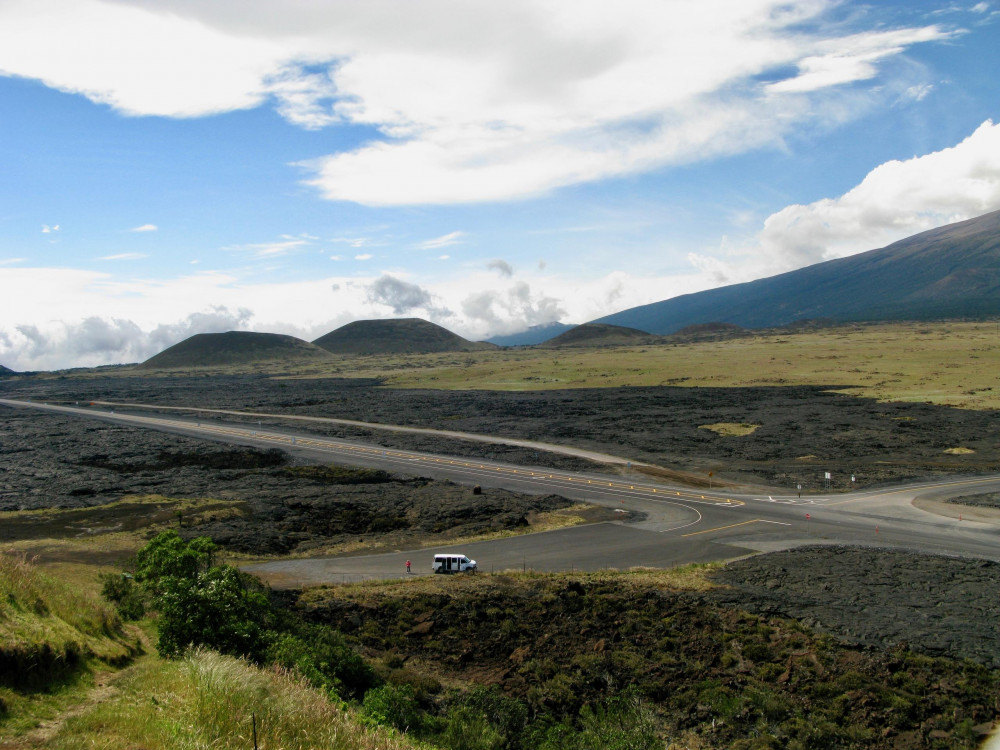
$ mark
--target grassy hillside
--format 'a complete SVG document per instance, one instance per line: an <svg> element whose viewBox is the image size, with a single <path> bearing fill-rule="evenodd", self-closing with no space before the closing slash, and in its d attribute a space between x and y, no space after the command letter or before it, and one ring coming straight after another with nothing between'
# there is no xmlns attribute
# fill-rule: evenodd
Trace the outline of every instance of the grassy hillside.
<svg viewBox="0 0 1000 750"><path fill-rule="evenodd" d="M416 318L403 319L354 321L317 339L313 343L324 350L337 354L387 354L474 351L496 349L493 344L471 342L434 323Z"/></svg>
<svg viewBox="0 0 1000 750"><path fill-rule="evenodd" d="M259 748L355 750L402 750L416 746L405 737L391 730L365 725L358 712L330 699L287 671L256 668L241 660L207 651L196 651L180 661L165 661L152 656L116 680L112 697L69 719L45 746L54 750L76 750L84 748L143 748L147 750L198 750L205 748L247 750L253 747L252 734L255 721Z"/></svg>
<svg viewBox="0 0 1000 750"><path fill-rule="evenodd" d="M494 708L489 729L505 735L510 748L608 747L610 743L560 744L556 738L574 729L607 731L601 717L612 716L633 736L652 735L660 739L614 747L762 748L895 747L974 748L994 717L1000 674L977 664L915 654L906 647L864 650L818 633L796 621L755 615L736 607L714 605L714 585L701 567L676 570L566 575L502 574L450 579L363 584L307 591L301 602L314 619L340 628L389 668L389 679L412 686L417 693L448 700L445 685L484 686L493 693L471 693ZM630 691L643 697L622 711Z"/></svg>
<svg viewBox="0 0 1000 750"><path fill-rule="evenodd" d="M536 346L548 348L555 347L618 346L645 343L656 343L657 337L636 329L613 325L599 324L585 324L573 328Z"/></svg>
<svg viewBox="0 0 1000 750"><path fill-rule="evenodd" d="M23 556L0 554L0 736L59 710L62 704L88 685L93 671L118 666L128 661L139 652L139 636L134 629L124 627L113 608L99 599L95 586L82 586L71 577L42 572Z"/></svg>
<svg viewBox="0 0 1000 750"><path fill-rule="evenodd" d="M197 334L167 349L144 362L141 367L145 369L177 369L231 365L240 365L277 360L329 359L327 352L295 337L278 334L234 331L223 333Z"/></svg>

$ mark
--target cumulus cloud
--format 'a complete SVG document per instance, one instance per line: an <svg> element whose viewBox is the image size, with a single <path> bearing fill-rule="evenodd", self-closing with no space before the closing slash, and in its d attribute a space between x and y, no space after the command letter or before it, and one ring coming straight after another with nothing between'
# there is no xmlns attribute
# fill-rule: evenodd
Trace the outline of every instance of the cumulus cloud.
<svg viewBox="0 0 1000 750"><path fill-rule="evenodd" d="M362 253L354 256L354 259L360 261L364 261L372 259L374 256L370 253Z"/></svg>
<svg viewBox="0 0 1000 750"><path fill-rule="evenodd" d="M925 230L1000 209L1000 125L988 120L957 145L903 161L890 161L877 166L856 186L839 197L819 200L806 205L791 205L769 216L757 236L745 247L734 250L727 259L694 253L688 257L696 268L719 284L743 281L881 247Z"/></svg>
<svg viewBox="0 0 1000 750"><path fill-rule="evenodd" d="M461 307L462 311L472 322L485 324L487 329L494 334L504 334L518 332L531 326L559 321L565 314L559 300L543 293L534 292L527 282L519 281L502 290L485 290L467 296L462 302Z"/></svg>
<svg viewBox="0 0 1000 750"><path fill-rule="evenodd" d="M158 227L156 225L149 223L134 227L129 230L132 232L153 232L158 231Z"/></svg>
<svg viewBox="0 0 1000 750"><path fill-rule="evenodd" d="M447 314L447 311L437 307L434 303L433 294L415 284L406 282L386 274L374 281L368 288L368 300L374 303L391 307L394 314L399 315L409 313L417 309L423 309L431 312L436 315Z"/></svg>
<svg viewBox="0 0 1000 750"><path fill-rule="evenodd" d="M129 115L192 117L271 104L289 122L311 130L341 123L373 128L379 135L356 149L304 162L309 181L325 198L379 205L454 203L516 199L566 186L774 144L805 122L829 124L861 112L865 100L843 100L845 90L860 82L890 102L895 84L884 77L887 63L914 45L951 38L957 32L939 25L894 26L874 11L844 20L834 0L709 0L684 4L620 0L612 12L598 0L403 3L390 0L334 3L206 3L193 0L162 0L153 7L137 0L10 0L0 5L0 73L37 80L55 89L77 93Z"/></svg>
<svg viewBox="0 0 1000 750"><path fill-rule="evenodd" d="M159 325L151 330L144 330L132 320L91 316L75 323L61 322L43 329L33 324L18 325L11 331L0 332L0 350L5 349L6 358L17 363L19 369L48 369L64 367L70 364L78 366L114 363L128 363L142 361L170 346L198 333L212 333L245 328L251 316L250 311L245 309L232 311L224 307L213 307L205 311L190 314L183 320L170 324Z"/></svg>
<svg viewBox="0 0 1000 750"><path fill-rule="evenodd" d="M506 261L502 259L494 259L487 263L487 268L496 272L502 276L509 278L513 277L514 270L512 266Z"/></svg>
<svg viewBox="0 0 1000 750"><path fill-rule="evenodd" d="M283 333L311 340L353 320L416 313L473 340L556 320L583 322L628 307L706 288L712 284L698 274L663 276L617 272L593 278L547 273L543 276L522 273L516 281L503 279L485 268L449 277L436 273L428 278L405 280L395 277L328 277L301 281L244 283L232 275L207 272L157 281L137 279L118 281L108 274L60 268L25 268L8 265L0 276L0 363L17 370L49 369L140 361L195 333L247 330ZM200 300L213 300L213 307L205 308Z"/></svg>
<svg viewBox="0 0 1000 750"><path fill-rule="evenodd" d="M46 234L60 231L60 227L58 224L53 226L46 225L42 225L41 232Z"/></svg>

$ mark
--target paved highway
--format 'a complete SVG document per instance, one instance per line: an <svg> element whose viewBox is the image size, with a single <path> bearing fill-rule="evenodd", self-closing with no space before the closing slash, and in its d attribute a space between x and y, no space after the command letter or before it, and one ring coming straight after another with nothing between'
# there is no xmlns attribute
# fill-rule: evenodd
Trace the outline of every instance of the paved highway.
<svg viewBox="0 0 1000 750"><path fill-rule="evenodd" d="M552 493L620 510L632 522L606 523L465 545L460 550L478 560L482 570L520 569L557 570L672 566L688 562L727 559L757 551L766 551L813 543L838 543L904 547L914 550L1000 560L1000 512L968 511L967 515L931 513L916 506L930 507L942 497L1000 490L1000 476L965 477L841 495L804 496L695 491L688 488L650 482L638 476L587 474L383 448L278 428L256 429L252 426L169 418L111 408L86 408L0 399L0 404L16 408L31 408L131 425L229 443L277 447L310 460L358 465L538 494ZM428 574L435 548L379 555L270 562L247 567L277 587L403 575L405 560L412 560L414 574Z"/></svg>

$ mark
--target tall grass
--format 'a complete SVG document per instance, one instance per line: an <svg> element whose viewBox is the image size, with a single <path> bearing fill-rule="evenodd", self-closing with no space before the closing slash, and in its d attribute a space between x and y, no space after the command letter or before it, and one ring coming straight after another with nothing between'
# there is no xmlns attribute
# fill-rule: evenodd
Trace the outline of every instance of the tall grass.
<svg viewBox="0 0 1000 750"><path fill-rule="evenodd" d="M42 573L23 555L0 554L0 684L19 689L44 689L81 667L88 658L95 657L109 663L119 663L128 659L135 651L114 609L100 600L96 592L87 590Z"/></svg>
<svg viewBox="0 0 1000 750"><path fill-rule="evenodd" d="M147 750L199 750L203 748L245 750L253 748L252 714L256 717L257 742L260 750L376 750L401 750L416 747L407 738L390 731L363 725L353 711L330 700L295 676L283 670L259 669L241 660L198 649L181 661L164 661L151 657L120 681L118 697L70 720L49 746L57 750L80 750L87 748L141 747Z"/></svg>

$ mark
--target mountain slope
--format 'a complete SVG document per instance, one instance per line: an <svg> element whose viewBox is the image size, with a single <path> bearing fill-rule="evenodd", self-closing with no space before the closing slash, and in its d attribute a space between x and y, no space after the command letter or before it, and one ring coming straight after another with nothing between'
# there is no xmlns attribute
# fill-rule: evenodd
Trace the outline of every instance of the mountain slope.
<svg viewBox="0 0 1000 750"><path fill-rule="evenodd" d="M142 363L139 367L169 369L191 367L250 364L256 362L298 359L328 359L330 354L301 339L281 334L232 331L224 333L197 334L167 349Z"/></svg>
<svg viewBox="0 0 1000 750"><path fill-rule="evenodd" d="M514 334L498 335L485 340L490 343L500 346L528 346L542 343L570 330L576 326L557 322L533 326L525 330Z"/></svg>
<svg viewBox="0 0 1000 750"><path fill-rule="evenodd" d="M1000 313L1000 210L980 217L930 230L879 249L814 265L773 277L678 297L609 315L592 322L627 326L665 335L685 327L711 321L729 323L752 328L782 326L804 318L828 318L836 320L888 320L991 316Z"/></svg>
<svg viewBox="0 0 1000 750"><path fill-rule="evenodd" d="M371 320L354 321L315 340L313 344L329 352L337 354L369 354L424 353L493 349L495 345L482 342L471 342L434 323L417 318L407 319Z"/></svg>
<svg viewBox="0 0 1000 750"><path fill-rule="evenodd" d="M14 371L4 366L0 365L0 377L2 377L16 374Z"/></svg>

